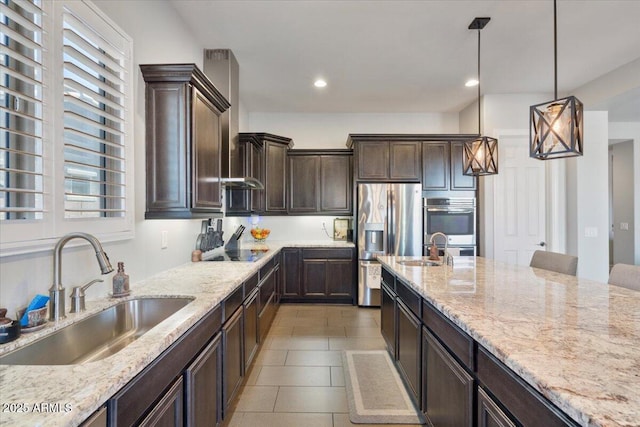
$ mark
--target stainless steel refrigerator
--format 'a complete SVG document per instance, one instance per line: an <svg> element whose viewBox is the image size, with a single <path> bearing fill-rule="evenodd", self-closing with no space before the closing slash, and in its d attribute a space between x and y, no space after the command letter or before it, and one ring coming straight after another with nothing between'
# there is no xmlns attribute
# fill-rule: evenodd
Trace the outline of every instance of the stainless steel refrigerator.
<svg viewBox="0 0 640 427"><path fill-rule="evenodd" d="M381 269L380 265L375 259L377 255L416 256L422 256L422 197L420 184L371 183L367 184L359 184L357 188L357 240L359 264L358 271L358 306L380 306L380 291Z"/></svg>

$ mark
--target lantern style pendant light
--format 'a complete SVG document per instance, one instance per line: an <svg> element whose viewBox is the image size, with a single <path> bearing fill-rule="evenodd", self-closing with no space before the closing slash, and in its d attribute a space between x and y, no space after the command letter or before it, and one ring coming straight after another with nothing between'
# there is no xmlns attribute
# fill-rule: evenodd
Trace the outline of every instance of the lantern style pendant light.
<svg viewBox="0 0 640 427"><path fill-rule="evenodd" d="M464 150L463 163L463 174L473 176L493 175L498 173L497 163L498 163L498 143L497 139L481 135L481 107L480 102L481 98L480 71L480 30L483 29L490 20L488 17L477 17L472 22L468 28L478 30L478 66L477 70L478 74L478 137L472 140L464 142L463 146Z"/></svg>
<svg viewBox="0 0 640 427"><path fill-rule="evenodd" d="M530 106L530 157L543 160L579 156L583 155L583 104L574 96L558 99L557 88L557 9L556 0L554 2L554 100L546 103Z"/></svg>

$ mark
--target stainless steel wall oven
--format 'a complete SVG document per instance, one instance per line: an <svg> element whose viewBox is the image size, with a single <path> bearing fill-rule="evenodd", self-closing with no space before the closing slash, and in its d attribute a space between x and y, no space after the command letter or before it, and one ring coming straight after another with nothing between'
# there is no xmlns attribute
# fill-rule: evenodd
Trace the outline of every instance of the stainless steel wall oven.
<svg viewBox="0 0 640 427"><path fill-rule="evenodd" d="M424 245L428 246L432 234L436 232L442 232L448 236L448 245L451 247L475 247L476 243L476 198L425 198L424 203ZM443 242L436 242L438 244L442 246Z"/></svg>

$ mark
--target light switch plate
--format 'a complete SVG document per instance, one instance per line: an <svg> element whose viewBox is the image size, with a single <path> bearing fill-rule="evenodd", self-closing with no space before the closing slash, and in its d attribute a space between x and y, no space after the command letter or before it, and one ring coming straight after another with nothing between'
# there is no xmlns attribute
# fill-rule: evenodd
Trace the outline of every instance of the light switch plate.
<svg viewBox="0 0 640 427"><path fill-rule="evenodd" d="M623 222L621 222L620 225L620 230L629 230L629 223Z"/></svg>
<svg viewBox="0 0 640 427"><path fill-rule="evenodd" d="M164 230L165 231L161 231L161 249L166 249L168 246L168 231Z"/></svg>

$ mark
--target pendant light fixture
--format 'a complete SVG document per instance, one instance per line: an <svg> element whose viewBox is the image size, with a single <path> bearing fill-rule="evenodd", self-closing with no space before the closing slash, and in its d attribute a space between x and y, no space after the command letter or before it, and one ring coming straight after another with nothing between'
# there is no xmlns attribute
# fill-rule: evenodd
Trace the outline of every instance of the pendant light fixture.
<svg viewBox="0 0 640 427"><path fill-rule="evenodd" d="M491 19L487 17L477 17L472 22L468 28L478 31L478 63L477 67L478 93L478 137L472 140L464 142L463 146L464 150L463 163L463 174L473 176L493 175L498 173L497 163L498 163L498 143L497 139L481 135L481 107L480 103L481 99L480 68L480 32Z"/></svg>
<svg viewBox="0 0 640 427"><path fill-rule="evenodd" d="M583 155L583 104L574 96L558 99L557 82L557 9L556 0L554 2L554 100L541 104L530 106L530 157L543 160L579 156Z"/></svg>

